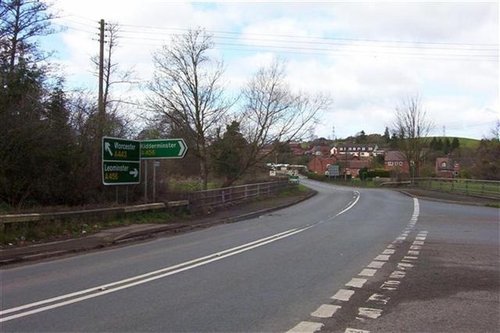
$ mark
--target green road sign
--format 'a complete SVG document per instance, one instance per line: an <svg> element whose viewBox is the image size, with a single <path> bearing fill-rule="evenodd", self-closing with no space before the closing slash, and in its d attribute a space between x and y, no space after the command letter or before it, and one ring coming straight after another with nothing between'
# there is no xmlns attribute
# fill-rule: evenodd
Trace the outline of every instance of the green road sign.
<svg viewBox="0 0 500 333"><path fill-rule="evenodd" d="M187 145L183 139L159 139L157 140L147 140L141 141L141 159L179 159L184 157L187 151Z"/></svg>
<svg viewBox="0 0 500 333"><path fill-rule="evenodd" d="M107 137L103 137L102 142L102 177L104 185L118 185L139 184L141 171L140 168L140 142L138 141Z"/></svg>
<svg viewBox="0 0 500 333"><path fill-rule="evenodd" d="M139 184L140 182L140 162L114 161L103 161L103 181L104 185L116 185Z"/></svg>
<svg viewBox="0 0 500 333"><path fill-rule="evenodd" d="M138 141L107 137L103 137L102 152L102 157L103 161L140 161L140 142Z"/></svg>

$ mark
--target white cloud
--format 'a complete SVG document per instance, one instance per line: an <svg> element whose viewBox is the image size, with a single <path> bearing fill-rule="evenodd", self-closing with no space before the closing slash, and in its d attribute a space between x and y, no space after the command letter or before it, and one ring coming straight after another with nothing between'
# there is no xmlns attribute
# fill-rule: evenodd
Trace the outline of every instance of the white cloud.
<svg viewBox="0 0 500 333"><path fill-rule="evenodd" d="M391 124L395 107L402 98L419 93L430 115L436 122L438 127L446 126L453 135L481 138L499 116L498 88L498 3L377 2L365 3L233 3L198 3L159 1L85 1L59 0L54 3L65 15L58 21L72 28L61 35L64 51L61 61L66 67L70 82L92 85L95 79L91 74L90 56L98 53L97 22L100 18L120 23L122 30L120 45L115 60L125 69L133 67L141 80L149 80L153 70L151 54L174 35L192 27L201 26L214 33L216 48L213 54L224 59L229 88L235 94L260 66L270 63L276 56L287 59L290 84L295 89L314 93L319 91L331 93L334 100L333 107L325 112L317 131L320 136L331 136L331 128L335 125L337 136L348 136L360 131L383 133L384 127ZM495 44L474 46L470 44Z"/></svg>

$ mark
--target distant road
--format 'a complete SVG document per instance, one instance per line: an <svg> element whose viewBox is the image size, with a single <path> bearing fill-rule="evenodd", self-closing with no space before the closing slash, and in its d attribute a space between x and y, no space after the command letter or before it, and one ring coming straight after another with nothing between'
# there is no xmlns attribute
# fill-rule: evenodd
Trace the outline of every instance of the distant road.
<svg viewBox="0 0 500 333"><path fill-rule="evenodd" d="M389 190L361 190L338 187L305 180L307 185L318 191L318 195L300 204L253 219L121 248L3 270L2 275L2 307L0 329L5 332L77 331L92 332L154 331L191 332L250 331L283 332L302 324L313 323L334 329L347 329L351 323L348 316L344 314L344 322L326 318L319 308L349 310L348 300L331 299L340 290L351 290L361 295L357 288L344 286L363 271L396 240L418 214L426 215L427 203L419 205L417 200ZM451 212L433 203L442 213L441 218L448 223ZM417 234L420 222L414 223L410 235ZM366 277L367 281L378 278L376 269L373 277Z"/></svg>

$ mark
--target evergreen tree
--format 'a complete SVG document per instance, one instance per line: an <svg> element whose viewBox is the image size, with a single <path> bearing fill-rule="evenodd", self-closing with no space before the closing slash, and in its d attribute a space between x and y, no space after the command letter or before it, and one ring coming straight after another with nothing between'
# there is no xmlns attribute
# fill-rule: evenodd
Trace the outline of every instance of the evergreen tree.
<svg viewBox="0 0 500 333"><path fill-rule="evenodd" d="M455 139L454 137L451 143L451 151L454 151L460 147L460 143L459 139L455 137Z"/></svg>
<svg viewBox="0 0 500 333"><path fill-rule="evenodd" d="M212 168L215 174L225 178L224 187L230 184L244 172L242 162L247 151L248 143L240 131L240 123L234 120L231 124L226 126L226 130L222 137L218 137L211 147L211 154Z"/></svg>

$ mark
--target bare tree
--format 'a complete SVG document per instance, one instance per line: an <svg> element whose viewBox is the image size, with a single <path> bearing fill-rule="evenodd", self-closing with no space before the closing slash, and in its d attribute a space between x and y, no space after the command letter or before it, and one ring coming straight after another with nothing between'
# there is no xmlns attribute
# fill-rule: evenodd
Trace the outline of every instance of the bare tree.
<svg viewBox="0 0 500 333"><path fill-rule="evenodd" d="M172 128L182 129L188 140L195 146L189 149L199 160L201 177L203 182L203 188L207 188L209 171L208 164L208 139L220 125L229 110L230 104L223 96L224 90L221 84L223 72L223 64L210 58L207 53L213 47L212 36L201 29L189 30L185 35L173 37L171 44L164 47L154 55L153 59L155 67L154 79L149 83L149 89L152 93L147 100L148 107L162 118L166 118Z"/></svg>
<svg viewBox="0 0 500 333"><path fill-rule="evenodd" d="M31 0L2 0L0 3L0 37L2 57L6 56L7 60L8 72L12 72L19 57L23 57L26 62L28 59L33 63L43 59L43 55L38 48L36 38L40 36L44 36L54 32L50 27L50 21L54 16L48 13L49 6L45 3L41 1ZM27 57L28 53L31 57Z"/></svg>
<svg viewBox="0 0 500 333"><path fill-rule="evenodd" d="M119 44L119 25L116 23L106 23L106 32L107 38L103 64L104 71L103 74L103 102L105 111L105 115L104 133L108 135L115 135L114 130L114 124L109 122L110 119L120 118L125 121L125 116L116 114L122 105L134 104L129 98L118 95L116 86L124 86L123 91L128 91L127 86L130 87L134 84L132 69L125 70L121 69L119 65L114 58L116 50ZM99 56L97 55L90 58L96 69L95 75L98 76L99 60Z"/></svg>
<svg viewBox="0 0 500 333"><path fill-rule="evenodd" d="M284 144L302 138L307 135L315 124L317 115L331 105L331 97L321 94L313 96L303 93L294 93L286 82L285 66L283 62L276 60L270 66L260 68L250 80L243 92L245 103L243 115L241 119L242 130L249 144L249 149L241 172L245 172L250 168L264 160L280 146L275 143Z"/></svg>
<svg viewBox="0 0 500 333"><path fill-rule="evenodd" d="M396 107L395 116L395 120L393 124L393 132L397 134L398 138L398 147L405 156L408 163L415 168L415 176L419 175L420 166L424 158L424 148L427 147L427 137L433 126L432 122L427 119L427 114L423 108L420 96L416 95L407 98L402 101L400 105Z"/></svg>

